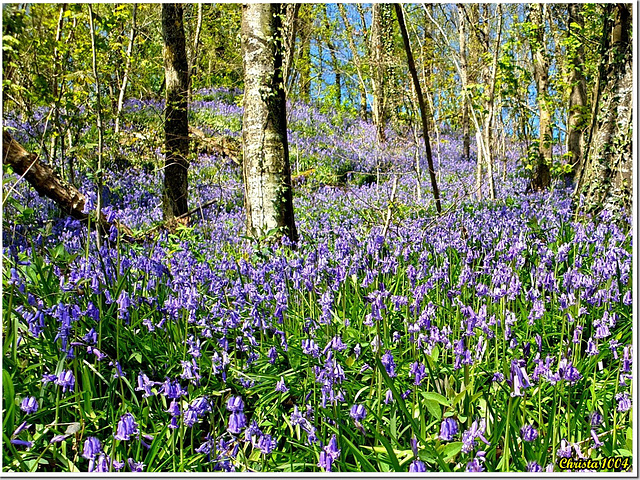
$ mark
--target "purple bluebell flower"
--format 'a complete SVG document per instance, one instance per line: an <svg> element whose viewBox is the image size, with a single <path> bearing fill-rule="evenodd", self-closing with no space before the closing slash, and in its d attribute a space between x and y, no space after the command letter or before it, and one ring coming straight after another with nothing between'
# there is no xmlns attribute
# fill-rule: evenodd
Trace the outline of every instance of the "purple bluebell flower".
<svg viewBox="0 0 640 480"><path fill-rule="evenodd" d="M409 374L414 375L414 385L419 386L427 376L426 372L426 368L424 364L417 362L411 363L411 365Z"/></svg>
<svg viewBox="0 0 640 480"><path fill-rule="evenodd" d="M525 367L526 363L522 360L512 360L511 365L511 376L510 380L514 391L510 393L512 397L519 396L523 396L521 389L525 389L531 386Z"/></svg>
<svg viewBox="0 0 640 480"><path fill-rule="evenodd" d="M226 407L230 412L242 412L244 407L244 403L241 397L239 396L234 396L236 397L231 397L227 400Z"/></svg>
<svg viewBox="0 0 640 480"><path fill-rule="evenodd" d="M350 415L355 421L360 422L366 417L366 412L367 414L365 407L362 405L356 404L351 407L350 411Z"/></svg>
<svg viewBox="0 0 640 480"><path fill-rule="evenodd" d="M313 339L303 339L302 342L302 349L303 353L307 355L312 355L316 359L319 355L319 346L315 343Z"/></svg>
<svg viewBox="0 0 640 480"><path fill-rule="evenodd" d="M246 427L246 418L245 414L241 411L237 411L232 413L231 414L229 420L228 426L227 430L234 435L239 435L242 429Z"/></svg>
<svg viewBox="0 0 640 480"><path fill-rule="evenodd" d="M323 450L321 450L319 454L319 459L318 466L327 472L331 472L332 465L333 461L329 455Z"/></svg>
<svg viewBox="0 0 640 480"><path fill-rule="evenodd" d="M23 446L28 448L26 449L30 449L32 447L33 443L34 442L29 441L25 441L17 439L12 439L11 438L10 443L17 446Z"/></svg>
<svg viewBox="0 0 640 480"><path fill-rule="evenodd" d="M13 432L12 437L15 437L24 430L32 426L25 421L24 421L16 428L17 429Z"/></svg>
<svg viewBox="0 0 640 480"><path fill-rule="evenodd" d="M381 361L384 366L387 373L392 378L397 376L397 373L395 371L396 365L393 356L389 350L386 350L385 354L382 356Z"/></svg>
<svg viewBox="0 0 640 480"><path fill-rule="evenodd" d="M29 414L37 412L37 411L39 407L38 403L35 397L31 396L32 397L25 397L22 401L20 407L25 413Z"/></svg>
<svg viewBox="0 0 640 480"><path fill-rule="evenodd" d="M458 424L456 420L451 417L446 417L441 423L439 438L444 441L451 441L455 436L458 432Z"/></svg>
<svg viewBox="0 0 640 480"><path fill-rule="evenodd" d="M62 386L63 393L68 390L72 391L74 390L75 380L72 370L68 370L60 373L56 379L55 382L57 385Z"/></svg>
<svg viewBox="0 0 640 480"><path fill-rule="evenodd" d="M572 452L571 445L563 438L561 441L561 443L560 447L557 451L557 456L560 458L571 458L572 456Z"/></svg>
<svg viewBox="0 0 640 480"><path fill-rule="evenodd" d="M284 379L281 375L281 379L276 383L275 391L283 393L285 393L289 391L289 389L285 384Z"/></svg>
<svg viewBox="0 0 640 480"><path fill-rule="evenodd" d="M67 434L59 434L61 435L57 435L51 438L50 442L51 444L56 443L58 443L64 440L70 436Z"/></svg>
<svg viewBox="0 0 640 480"><path fill-rule="evenodd" d="M86 459L93 460L96 456L96 455L100 453L101 449L101 443L99 439L95 437L88 437L85 441L83 450L82 457Z"/></svg>
<svg viewBox="0 0 640 480"><path fill-rule="evenodd" d="M468 462L466 468L466 472L482 472L485 470L482 463L476 457Z"/></svg>
<svg viewBox="0 0 640 480"><path fill-rule="evenodd" d="M531 425L527 424L522 427L520 431L523 441L529 442L533 442L538 436L538 431Z"/></svg>
<svg viewBox="0 0 640 480"><path fill-rule="evenodd" d="M409 468L409 472L414 473L422 473L427 471L426 466L421 460L416 459L410 464Z"/></svg>
<svg viewBox="0 0 640 480"><path fill-rule="evenodd" d="M389 389L388 388L385 394L385 399L384 401L386 405L387 405L394 402L394 399L392 391Z"/></svg>
<svg viewBox="0 0 640 480"><path fill-rule="evenodd" d="M272 347L271 347L268 353L269 363L274 364L277 359L278 356L276 347L274 346Z"/></svg>
<svg viewBox="0 0 640 480"><path fill-rule="evenodd" d="M482 440L485 444L490 445L488 441L484 436L485 426L485 422L483 418L479 424L476 419L472 424L472 426L463 433L462 439L463 445L461 449L463 453L468 453L474 449L477 444L477 439Z"/></svg>
<svg viewBox="0 0 640 480"><path fill-rule="evenodd" d="M257 445L263 455L270 455L277 446L277 442L268 434L265 434L261 436L260 435Z"/></svg>
<svg viewBox="0 0 640 480"><path fill-rule="evenodd" d="M527 472L542 472L543 470L541 466L535 461L532 461L527 464Z"/></svg>
<svg viewBox="0 0 640 480"><path fill-rule="evenodd" d="M153 396L155 394L151 391L151 387L156 384L156 382L152 382L146 374L140 372L138 376L137 381L138 385L135 391L144 391L143 398L145 398Z"/></svg>
<svg viewBox="0 0 640 480"><path fill-rule="evenodd" d="M118 423L116 435L115 433L114 438L121 441L128 441L132 435L138 434L139 432L138 426L133 415L131 413L127 413L123 415Z"/></svg>
<svg viewBox="0 0 640 480"><path fill-rule="evenodd" d="M604 445L604 443L600 441L597 434L596 433L595 429L592 428L590 431L592 439L594 440L594 443L593 448L598 449Z"/></svg>
<svg viewBox="0 0 640 480"><path fill-rule="evenodd" d="M618 403L617 410L620 412L624 412L628 411L631 407L631 402L629 396L627 392L622 392L624 393L618 393L615 397L615 398Z"/></svg>
<svg viewBox="0 0 640 480"><path fill-rule="evenodd" d="M623 352L623 362L621 367L621 371L627 373L631 372L631 368L632 360L630 356L630 352L631 346L628 345L624 347Z"/></svg>
<svg viewBox="0 0 640 480"><path fill-rule="evenodd" d="M599 352L598 348L596 343L594 342L592 337L590 337L587 343L587 347L586 351L587 355L594 356L598 354Z"/></svg>
<svg viewBox="0 0 640 480"><path fill-rule="evenodd" d="M602 423L603 419L603 417L599 412L595 411L590 413L589 418L590 425L594 427L598 426Z"/></svg>
<svg viewBox="0 0 640 480"><path fill-rule="evenodd" d="M123 461L114 460L112 463L114 471L120 471L125 466L125 462Z"/></svg>
<svg viewBox="0 0 640 480"><path fill-rule="evenodd" d="M129 458L128 461L129 468L130 468L132 472L143 472L144 470L145 464L141 462L136 462L131 458Z"/></svg>

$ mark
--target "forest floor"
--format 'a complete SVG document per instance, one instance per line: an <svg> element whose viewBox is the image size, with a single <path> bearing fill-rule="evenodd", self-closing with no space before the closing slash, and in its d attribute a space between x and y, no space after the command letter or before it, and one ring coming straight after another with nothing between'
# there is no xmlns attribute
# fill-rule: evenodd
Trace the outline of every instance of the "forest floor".
<svg viewBox="0 0 640 480"><path fill-rule="evenodd" d="M114 232L98 250L95 238L79 221L62 217L55 205L5 169L3 212L3 467L5 471L351 471L495 471L626 470L632 468L632 234L630 217L616 218L607 211L595 218L575 215L569 191L559 181L550 192L525 194L527 182L520 145L507 139L496 147L496 199L491 201L485 184L480 201L475 192L475 161L463 161L461 140L455 133L438 132L432 143L444 214L436 216L421 144L410 131L388 131L389 143L378 148L373 124L300 104L289 106L289 139L299 245L261 246L245 238L241 168L229 158L194 152L189 173L190 209L209 203L173 234L161 233L145 243L127 243ZM105 213L140 232L153 228L162 218L161 104L130 101L123 134L111 140L105 176ZM190 109L190 123L204 132L240 138L241 116L237 91L201 91ZM5 112L4 122L16 139L36 151L45 121L26 124L14 113ZM90 200L87 211L97 197L90 173L93 160L77 161L77 184ZM73 156L91 158L93 129L87 125ZM563 458L599 460L570 467ZM423 174L417 182L416 154Z"/></svg>

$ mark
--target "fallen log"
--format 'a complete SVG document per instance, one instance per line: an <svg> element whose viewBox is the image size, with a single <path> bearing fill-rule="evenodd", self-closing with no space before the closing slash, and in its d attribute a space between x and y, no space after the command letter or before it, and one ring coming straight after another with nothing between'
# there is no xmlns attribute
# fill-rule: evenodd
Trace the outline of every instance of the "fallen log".
<svg viewBox="0 0 640 480"><path fill-rule="evenodd" d="M233 161L236 165L242 165L242 148L241 143L233 137L226 135L220 135L208 136L200 129L190 126L189 131L193 146L198 153L214 154L218 154L228 158Z"/></svg>
<svg viewBox="0 0 640 480"><path fill-rule="evenodd" d="M89 214L83 211L87 201L86 196L69 183L60 178L52 168L39 160L37 155L27 151L4 129L3 134L3 163L12 167L15 173L24 178L41 196L45 196L53 200L61 209L64 213L86 223L90 218ZM108 233L113 225L122 233L130 237L134 236L131 229L118 221L109 222L102 212L98 221L103 233Z"/></svg>

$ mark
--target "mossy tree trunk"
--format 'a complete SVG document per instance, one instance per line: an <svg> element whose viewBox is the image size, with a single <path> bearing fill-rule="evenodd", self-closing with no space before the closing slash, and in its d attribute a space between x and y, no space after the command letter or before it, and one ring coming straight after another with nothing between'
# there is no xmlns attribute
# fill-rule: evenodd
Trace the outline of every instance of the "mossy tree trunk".
<svg viewBox="0 0 640 480"><path fill-rule="evenodd" d="M183 20L183 8L181 4L162 4L162 30L164 42L165 90L166 99L165 116L165 171L163 197L163 216L165 221L169 221L184 214L188 211L188 183L187 179L189 163L187 157L189 149L188 110L189 73Z"/></svg>
<svg viewBox="0 0 640 480"><path fill-rule="evenodd" d="M571 3L567 5L568 14L567 49L569 60L569 79L570 89L567 125L567 152L570 156L569 161L572 167L565 177L568 183L572 181L576 172L581 170L584 131L589 117L587 105L586 80L583 71L584 67L584 44L580 37L585 22L581 12L582 4Z"/></svg>
<svg viewBox="0 0 640 480"><path fill-rule="evenodd" d="M631 27L632 23L632 4L607 4L603 7L604 13L602 44L602 59L597 80L589 140L584 156L584 161L579 172L579 179L576 190L577 195L584 195L583 207L586 211L595 212L606 209L614 211L623 208L630 208L632 201L633 129L633 73Z"/></svg>
<svg viewBox="0 0 640 480"><path fill-rule="evenodd" d="M285 94L283 80L283 52L281 22L285 7L279 4L243 4L241 36L245 83L243 125L243 177L247 234L255 238L262 238L273 235L277 238L284 235L297 242L297 232L294 219L287 133Z"/></svg>

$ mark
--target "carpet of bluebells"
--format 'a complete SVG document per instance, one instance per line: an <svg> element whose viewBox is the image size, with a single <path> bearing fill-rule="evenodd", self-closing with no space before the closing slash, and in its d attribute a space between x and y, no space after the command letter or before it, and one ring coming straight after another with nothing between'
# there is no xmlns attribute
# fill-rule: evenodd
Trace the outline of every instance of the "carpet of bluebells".
<svg viewBox="0 0 640 480"><path fill-rule="evenodd" d="M192 215L190 225L130 244L114 228L97 249L94 229L59 214L57 207L5 168L3 215L3 467L5 471L260 471L264 472L361 471L558 471L557 460L632 455L632 218L605 212L595 217L575 216L569 192L560 186L541 194L525 194L526 181L518 145L509 143L496 164L496 201L475 199L475 161L464 162L460 137L443 129L433 147L445 214L436 216L427 176L416 182L415 154L426 173L426 162L411 133L388 130L389 143L377 148L373 124L355 117L328 113L306 105L289 105L289 135L300 243L263 247L244 236L241 169L230 160L216 155L193 154L189 175L190 209L213 202ZM140 232L161 221L161 135L147 126L162 115L162 104L130 100L123 140L109 143L105 214ZM240 137L241 113L236 92L211 90L196 96L190 111L191 123L205 132ZM6 112L4 120L16 138L34 150L43 134L47 110L26 124L18 113ZM78 186L90 199L88 210L96 198L89 162L79 165Z"/></svg>

